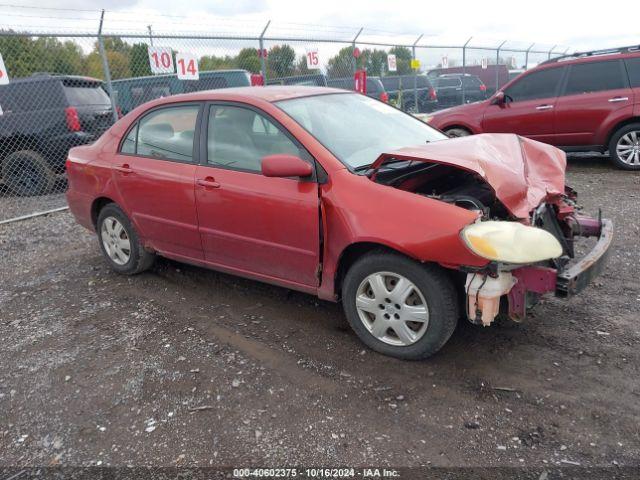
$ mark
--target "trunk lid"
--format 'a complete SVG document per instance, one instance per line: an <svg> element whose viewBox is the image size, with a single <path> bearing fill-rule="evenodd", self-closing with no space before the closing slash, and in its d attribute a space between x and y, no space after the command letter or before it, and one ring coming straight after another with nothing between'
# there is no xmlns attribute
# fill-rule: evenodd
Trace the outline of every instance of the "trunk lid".
<svg viewBox="0 0 640 480"><path fill-rule="evenodd" d="M457 167L477 174L494 190L496 197L514 217L525 221L529 220L530 212L543 202L553 202L565 194L565 181L566 157L564 152L552 146L511 134L481 134L430 143L413 147L407 147L381 154L371 166L374 180L377 169L390 160L406 160L448 165Z"/></svg>

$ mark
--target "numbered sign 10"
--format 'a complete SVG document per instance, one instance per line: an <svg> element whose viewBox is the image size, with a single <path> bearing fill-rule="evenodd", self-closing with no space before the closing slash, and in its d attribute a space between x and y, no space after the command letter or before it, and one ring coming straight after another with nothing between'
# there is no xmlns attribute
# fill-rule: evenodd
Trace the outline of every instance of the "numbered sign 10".
<svg viewBox="0 0 640 480"><path fill-rule="evenodd" d="M0 55L0 85L4 85L9 84L9 79L7 71L1 54Z"/></svg>
<svg viewBox="0 0 640 480"><path fill-rule="evenodd" d="M176 64L177 78L183 80L198 80L199 78L198 60L193 54L187 53L177 53L176 56Z"/></svg>
<svg viewBox="0 0 640 480"><path fill-rule="evenodd" d="M308 49L307 51L306 49L306 54L307 68L310 69L316 69L320 68L318 50L316 49Z"/></svg>
<svg viewBox="0 0 640 480"><path fill-rule="evenodd" d="M152 73L159 74L174 73L175 69L174 70L172 51L170 47L159 47L149 46L148 50L150 66Z"/></svg>

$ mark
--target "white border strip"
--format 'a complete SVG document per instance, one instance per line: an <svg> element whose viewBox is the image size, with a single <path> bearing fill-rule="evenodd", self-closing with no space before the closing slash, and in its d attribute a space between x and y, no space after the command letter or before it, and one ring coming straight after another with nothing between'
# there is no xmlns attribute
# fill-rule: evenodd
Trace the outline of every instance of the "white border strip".
<svg viewBox="0 0 640 480"><path fill-rule="evenodd" d="M12 218L6 220L0 221L0 225L5 224L11 223L24 220L57 212L67 210L70 208L67 206L62 207L50 210L44 211L22 216Z"/></svg>

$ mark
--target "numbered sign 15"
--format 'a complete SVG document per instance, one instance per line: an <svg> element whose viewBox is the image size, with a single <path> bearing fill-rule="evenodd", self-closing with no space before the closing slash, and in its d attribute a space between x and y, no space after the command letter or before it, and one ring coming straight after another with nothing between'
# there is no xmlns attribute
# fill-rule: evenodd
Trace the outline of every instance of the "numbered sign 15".
<svg viewBox="0 0 640 480"><path fill-rule="evenodd" d="M318 69L320 65L319 60L318 50L316 49L309 49L306 52L307 69Z"/></svg>
<svg viewBox="0 0 640 480"><path fill-rule="evenodd" d="M0 85L4 85L9 84L9 79L7 71L1 54L0 55Z"/></svg>
<svg viewBox="0 0 640 480"><path fill-rule="evenodd" d="M149 46L148 50L150 66L152 73L157 74L174 73L173 57L171 48L167 47L159 47Z"/></svg>
<svg viewBox="0 0 640 480"><path fill-rule="evenodd" d="M176 56L176 66L177 78L183 80L198 80L199 78L198 60L193 54L187 53L177 53Z"/></svg>

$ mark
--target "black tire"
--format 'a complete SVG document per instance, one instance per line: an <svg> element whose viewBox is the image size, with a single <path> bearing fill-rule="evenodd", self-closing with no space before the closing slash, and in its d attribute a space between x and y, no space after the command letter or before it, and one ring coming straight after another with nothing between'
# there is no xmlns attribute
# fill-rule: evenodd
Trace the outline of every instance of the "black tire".
<svg viewBox="0 0 640 480"><path fill-rule="evenodd" d="M155 254L146 250L141 243L137 232L124 212L114 203L109 203L100 210L98 217L96 229L100 248L105 258L113 270L121 274L130 275L137 274L149 269L153 264L155 260ZM123 227L130 245L129 256L128 261L123 264L116 263L110 256L106 249L102 236L103 223L109 218L115 218Z"/></svg>
<svg viewBox="0 0 640 480"><path fill-rule="evenodd" d="M620 156L617 149L618 143L621 139L621 138L630 133L636 132L636 137L640 142L640 123L633 123L624 126L614 133L610 140L608 147L609 151L610 159L616 167L625 170L630 170L635 171L640 170L640 145L638 146L639 150L636 150L636 154L639 160L633 159L634 163L628 163L622 158Z"/></svg>
<svg viewBox="0 0 640 480"><path fill-rule="evenodd" d="M21 196L33 196L46 194L51 192L55 184L56 178L54 173L43 156L37 152L29 150L22 150L11 154L4 159L2 167L2 175L4 182L9 190L16 195Z"/></svg>
<svg viewBox="0 0 640 480"><path fill-rule="evenodd" d="M459 313L456 291L450 277L438 266L421 264L401 255L380 251L368 254L357 260L345 275L342 291L343 296L342 301L346 317L354 331L367 346L380 353L405 360L418 360L426 358L437 352L449 339L455 330ZM413 283L424 297L429 315L426 331L415 343L404 346L391 345L377 338L365 327L356 307L356 300L359 286L368 276L378 272L388 272L401 275Z"/></svg>
<svg viewBox="0 0 640 480"><path fill-rule="evenodd" d="M445 134L452 138L463 137L471 135L471 132L466 129L462 128L451 128L446 130L445 129Z"/></svg>

